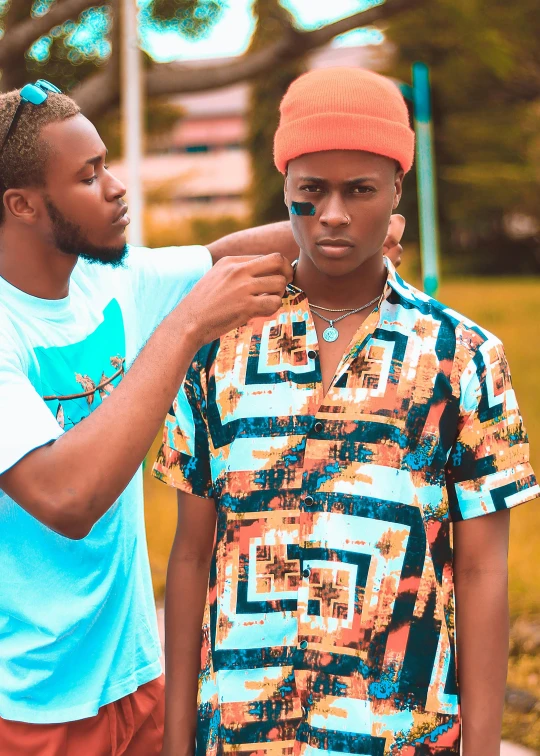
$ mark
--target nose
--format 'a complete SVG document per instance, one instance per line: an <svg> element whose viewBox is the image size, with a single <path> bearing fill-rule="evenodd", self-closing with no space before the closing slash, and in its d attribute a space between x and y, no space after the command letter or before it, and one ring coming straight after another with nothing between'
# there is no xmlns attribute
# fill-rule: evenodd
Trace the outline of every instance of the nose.
<svg viewBox="0 0 540 756"><path fill-rule="evenodd" d="M112 174L110 174L110 181L107 187L106 193L108 201L114 201L119 199L125 196L127 190L124 184L116 177Z"/></svg>
<svg viewBox="0 0 540 756"><path fill-rule="evenodd" d="M329 195L320 216L320 222L324 225L332 228L336 228L348 225L350 222L342 196L339 192L334 192Z"/></svg>

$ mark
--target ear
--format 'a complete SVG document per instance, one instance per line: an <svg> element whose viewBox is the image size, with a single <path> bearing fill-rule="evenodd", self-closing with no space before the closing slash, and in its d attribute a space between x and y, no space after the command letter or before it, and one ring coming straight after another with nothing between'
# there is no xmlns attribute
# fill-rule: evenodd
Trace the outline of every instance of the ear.
<svg viewBox="0 0 540 756"><path fill-rule="evenodd" d="M287 208L289 207L288 202L288 173L286 170L284 180L284 201Z"/></svg>
<svg viewBox="0 0 540 756"><path fill-rule="evenodd" d="M396 171L394 186L394 191L393 210L396 210L399 205L402 196L403 182L404 176L404 172L401 168Z"/></svg>
<svg viewBox="0 0 540 756"><path fill-rule="evenodd" d="M36 192L32 189L24 188L15 189L10 187L3 195L3 204L5 209L6 215L26 224L31 225L37 221L38 211L38 205Z"/></svg>

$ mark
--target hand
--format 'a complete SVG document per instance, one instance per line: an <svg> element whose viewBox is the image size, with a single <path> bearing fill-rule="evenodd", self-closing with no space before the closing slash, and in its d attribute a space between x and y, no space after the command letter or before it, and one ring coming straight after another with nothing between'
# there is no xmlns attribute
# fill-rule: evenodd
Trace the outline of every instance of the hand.
<svg viewBox="0 0 540 756"><path fill-rule="evenodd" d="M406 221L403 215L397 214L393 214L390 219L388 233L383 246L383 253L391 260L395 267L399 267L402 261L401 256L403 252L403 248L400 242L404 233Z"/></svg>
<svg viewBox="0 0 540 756"><path fill-rule="evenodd" d="M192 334L197 348L246 323L253 318L270 316L280 308L283 295L287 285L293 278L292 265L280 254L275 253L264 256L224 257L202 278L178 307L184 333Z"/></svg>

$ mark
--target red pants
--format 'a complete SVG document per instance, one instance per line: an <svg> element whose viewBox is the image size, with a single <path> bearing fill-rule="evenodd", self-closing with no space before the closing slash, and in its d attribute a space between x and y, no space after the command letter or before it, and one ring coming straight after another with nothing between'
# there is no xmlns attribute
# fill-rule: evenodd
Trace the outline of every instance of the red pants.
<svg viewBox="0 0 540 756"><path fill-rule="evenodd" d="M30 724L0 719L0 756L157 756L161 755L164 724L164 675L142 686L132 694L100 708L96 717L60 724Z"/></svg>

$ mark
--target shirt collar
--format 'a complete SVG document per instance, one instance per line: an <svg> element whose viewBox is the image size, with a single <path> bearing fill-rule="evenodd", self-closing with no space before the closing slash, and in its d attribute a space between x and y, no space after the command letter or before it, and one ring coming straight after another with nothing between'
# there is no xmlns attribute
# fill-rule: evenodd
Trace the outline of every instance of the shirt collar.
<svg viewBox="0 0 540 756"><path fill-rule="evenodd" d="M413 304L418 305L419 302L426 302L430 300L429 296L411 286L402 279L397 272L393 264L389 258L385 256L384 261L388 272L387 285L400 297Z"/></svg>
<svg viewBox="0 0 540 756"><path fill-rule="evenodd" d="M424 301L428 301L429 297L422 292L415 289L405 282L399 275L390 259L385 255L383 259L388 272L386 285L380 300L377 306L379 309L383 299L387 299L391 289L404 299L412 303L418 303L419 300ZM286 296L293 296L304 295L303 291L292 283L287 285ZM293 261L294 270L299 260Z"/></svg>

